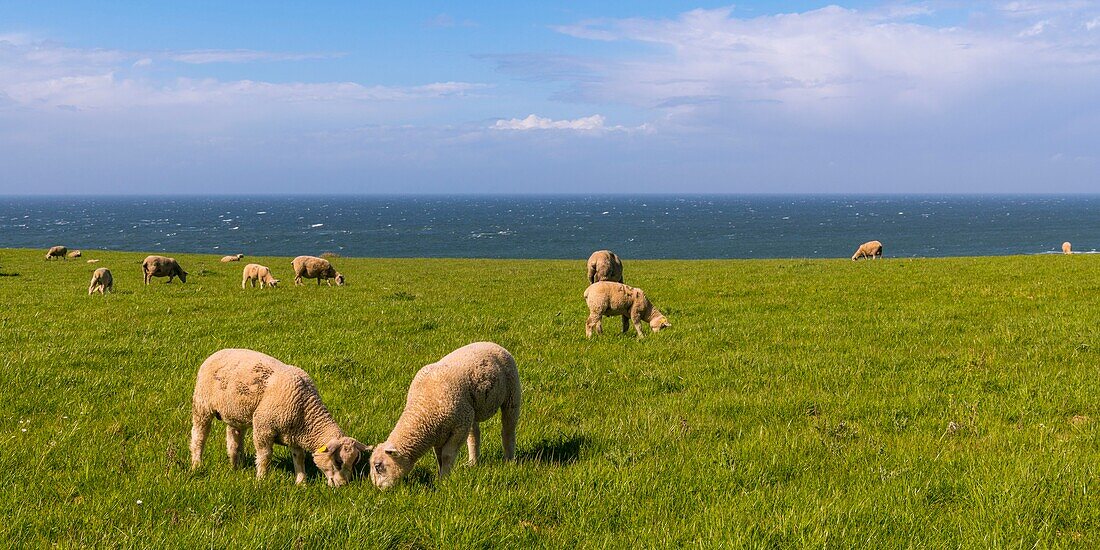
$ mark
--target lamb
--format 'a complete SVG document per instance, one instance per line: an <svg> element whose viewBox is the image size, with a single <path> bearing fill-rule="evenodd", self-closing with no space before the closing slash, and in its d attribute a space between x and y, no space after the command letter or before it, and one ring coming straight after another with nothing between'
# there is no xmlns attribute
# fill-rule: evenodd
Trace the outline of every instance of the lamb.
<svg viewBox="0 0 1100 550"><path fill-rule="evenodd" d="M82 256L82 252L79 250L75 250L68 252L66 256L69 258L78 258Z"/></svg>
<svg viewBox="0 0 1100 550"><path fill-rule="evenodd" d="M66 256L68 251L67 247L63 246L52 246L47 252L45 256L45 260L50 260L54 258L59 258L64 259Z"/></svg>
<svg viewBox="0 0 1100 550"><path fill-rule="evenodd" d="M201 465L201 457L212 419L216 418L226 423L227 450L231 465L236 468L241 457L241 447L245 430L251 426L256 456L256 476L263 479L269 468L273 445L277 443L288 446L292 453L296 485L305 483L305 452L310 449L315 464L325 474L328 485L335 487L344 486L354 476L356 464L372 450L344 433L325 406L312 380L304 370L283 363L273 357L248 349L223 349L208 357L199 368L193 399L191 441L190 446L192 470Z"/></svg>
<svg viewBox="0 0 1100 550"><path fill-rule="evenodd" d="M245 289L246 282L251 284L254 289L258 280L261 289L267 287L275 288L279 280L274 278L268 268L262 265L249 263L243 268L242 289Z"/></svg>
<svg viewBox="0 0 1100 550"><path fill-rule="evenodd" d="M88 294L91 295L98 291L101 295L105 295L105 292L113 292L113 276L109 269L101 267L94 271L88 291Z"/></svg>
<svg viewBox="0 0 1100 550"><path fill-rule="evenodd" d="M144 259L142 266L144 274L144 281L147 286L153 277L169 277L167 283L171 283L174 277L180 277L181 283L185 283L187 274L175 259L156 255L151 255Z"/></svg>
<svg viewBox="0 0 1100 550"><path fill-rule="evenodd" d="M867 257L874 259L876 259L882 256L883 248L881 242L874 240L862 244L853 255L851 259L855 261L860 258Z"/></svg>
<svg viewBox="0 0 1100 550"><path fill-rule="evenodd" d="M623 282L623 268L620 258L614 253L608 250L601 250L593 253L588 260L587 265L588 280L590 284L602 281L611 281L621 283Z"/></svg>
<svg viewBox="0 0 1100 550"><path fill-rule="evenodd" d="M589 309L589 315L586 322L586 337L591 338L594 328L597 333L602 334L602 317L622 315L623 334L628 331L632 322L639 339L643 337L641 322L646 321L653 332L657 332L672 325L663 314L653 306L642 290L620 283L608 281L602 281L590 285L583 293Z"/></svg>
<svg viewBox="0 0 1100 550"><path fill-rule="evenodd" d="M220 259L220 262L224 263L240 261L245 256L242 254L238 254L236 255L231 255L225 256Z"/></svg>
<svg viewBox="0 0 1100 550"><path fill-rule="evenodd" d="M319 286L322 280L331 286L328 279L335 279L337 285L340 286L344 285L345 280L343 275L336 271L328 260L312 256L297 256L292 262L293 269L295 273L295 285L302 285L302 278L316 278Z"/></svg>
<svg viewBox="0 0 1100 550"><path fill-rule="evenodd" d="M1072 254L1072 250L1071 243L1069 242L1064 242L1062 245L1062 249L1063 253L1068 255Z"/></svg>
<svg viewBox="0 0 1100 550"><path fill-rule="evenodd" d="M452 469L459 446L466 439L470 465L476 465L480 443L479 423L491 418L497 410L501 411L504 460L513 460L516 442L515 436L521 405L521 391L518 371L512 355L502 347L492 342L478 342L457 349L436 362L420 369L410 385L404 411L386 441L376 446L371 457L370 479L379 488L388 489L409 472L420 457L430 449L434 449L438 465L437 479L444 479Z"/></svg>

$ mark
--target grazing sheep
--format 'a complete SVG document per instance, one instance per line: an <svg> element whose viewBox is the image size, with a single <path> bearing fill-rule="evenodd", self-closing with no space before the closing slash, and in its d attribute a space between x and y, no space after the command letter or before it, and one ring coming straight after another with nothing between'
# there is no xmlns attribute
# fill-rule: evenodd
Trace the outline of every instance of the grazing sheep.
<svg viewBox="0 0 1100 550"><path fill-rule="evenodd" d="M312 380L302 369L284 364L271 356L247 349L223 349L208 357L199 368L193 399L191 442L190 446L192 469L201 465L201 456L212 419L216 418L226 423L227 452L232 466L237 467L241 454L241 446L245 430L251 426L256 456L256 477L263 478L269 467L273 445L277 443L289 447L292 453L297 485L305 482L305 452L310 451L317 467L324 472L328 484L335 487L342 486L350 480L360 459L369 455L371 449L343 432L324 404Z"/></svg>
<svg viewBox="0 0 1100 550"><path fill-rule="evenodd" d="M646 321L654 333L671 326L671 324L663 314L653 306L642 290L619 283L608 281L602 281L590 285L583 294L589 309L589 315L586 322L586 337L591 338L593 330L602 335L602 316L622 316L623 334L628 331L632 322L639 339L643 337L641 322Z"/></svg>
<svg viewBox="0 0 1100 550"><path fill-rule="evenodd" d="M94 271L88 291L89 295L90 295L98 291L101 295L105 295L105 292L113 292L113 279L112 274L109 269L101 267Z"/></svg>
<svg viewBox="0 0 1100 550"><path fill-rule="evenodd" d="M302 285L302 278L316 278L319 286L323 278L327 285L331 285L328 279L335 279L337 286L342 286L345 281L344 276L335 270L329 261L322 258L311 256L299 256L293 259L292 264L295 275L295 285Z"/></svg>
<svg viewBox="0 0 1100 550"><path fill-rule="evenodd" d="M144 274L144 281L147 286L153 277L169 277L167 283L171 283L174 277L179 277L181 283L185 283L187 274L175 259L162 256L152 255L144 259L142 266Z"/></svg>
<svg viewBox="0 0 1100 550"><path fill-rule="evenodd" d="M220 259L220 262L224 263L240 261L245 256L242 254L238 254L236 255L231 255L225 256Z"/></svg>
<svg viewBox="0 0 1100 550"><path fill-rule="evenodd" d="M59 258L64 259L66 256L68 251L67 247L63 246L52 246L47 252L45 256L45 260L50 260L55 258Z"/></svg>
<svg viewBox="0 0 1100 550"><path fill-rule="evenodd" d="M588 280L590 284L603 281L623 282L623 268L620 258L614 253L608 250L601 250L593 253L588 260L587 265Z"/></svg>
<svg viewBox="0 0 1100 550"><path fill-rule="evenodd" d="M1069 242L1064 242L1062 245L1062 250L1064 254L1072 254L1072 250L1071 243Z"/></svg>
<svg viewBox="0 0 1100 550"><path fill-rule="evenodd" d="M853 255L851 259L854 261L860 258L867 257L871 257L872 259L876 259L882 256L883 250L882 243L876 240L867 242L861 245Z"/></svg>
<svg viewBox="0 0 1100 550"><path fill-rule="evenodd" d="M82 252L79 250L74 250L67 253L67 257L70 258L78 258L82 256Z"/></svg>
<svg viewBox="0 0 1100 550"><path fill-rule="evenodd" d="M246 283L251 283L251 287L254 289L258 280L261 289L267 287L275 288L279 281L273 277L269 269L263 265L255 264L247 264L243 270L242 289L245 289Z"/></svg>
<svg viewBox="0 0 1100 550"><path fill-rule="evenodd" d="M410 471L419 458L430 449L434 450L438 465L438 479L445 478L453 466L459 446L466 439L470 464L476 464L480 442L479 424L501 411L504 460L513 460L516 442L515 435L521 404L521 392L518 371L512 355L502 347L492 342L478 342L459 348L436 362L420 369L410 385L404 411L386 441L376 446L371 457L371 481L381 489L389 488Z"/></svg>

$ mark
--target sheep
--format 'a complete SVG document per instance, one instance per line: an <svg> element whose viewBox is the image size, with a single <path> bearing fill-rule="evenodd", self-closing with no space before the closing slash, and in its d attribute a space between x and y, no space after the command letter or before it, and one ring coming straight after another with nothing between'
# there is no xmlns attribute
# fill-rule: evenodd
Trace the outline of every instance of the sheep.
<svg viewBox="0 0 1100 550"><path fill-rule="evenodd" d="M63 246L52 246L47 252L45 256L45 260L50 260L56 258L64 259L66 256L68 251L67 247Z"/></svg>
<svg viewBox="0 0 1100 550"><path fill-rule="evenodd" d="M167 283L171 283L174 277L180 277L181 283L185 283L187 274L175 259L162 256L151 255L144 259L142 266L144 274L144 281L147 286L153 277L169 277Z"/></svg>
<svg viewBox="0 0 1100 550"><path fill-rule="evenodd" d="M69 258L78 258L82 256L82 252L79 250L75 250L68 252L66 256Z"/></svg>
<svg viewBox="0 0 1100 550"><path fill-rule="evenodd" d="M862 244L853 255L851 259L855 261L860 258L867 257L871 257L872 259L876 259L882 256L883 250L881 242L874 240Z"/></svg>
<svg viewBox="0 0 1100 550"><path fill-rule="evenodd" d="M220 259L220 262L224 263L240 261L245 256L242 254L238 254L236 255L231 255L225 256Z"/></svg>
<svg viewBox="0 0 1100 550"><path fill-rule="evenodd" d="M632 322L639 339L643 337L641 322L646 321L653 332L657 332L672 325L663 314L653 306L642 290L620 283L608 281L601 281L591 285L585 290L584 295L589 311L585 329L586 337L591 338L594 329L598 334L602 334L602 317L622 315L622 333L628 332Z"/></svg>
<svg viewBox="0 0 1100 550"><path fill-rule="evenodd" d="M102 260L96 259L88 259L86 263L91 264L98 263Z"/></svg>
<svg viewBox="0 0 1100 550"><path fill-rule="evenodd" d="M312 256L299 256L293 259L292 264L295 275L295 285L302 285L302 278L316 278L319 286L323 278L327 285L331 285L328 279L335 279L337 285L342 286L345 282L344 276L335 270L329 261L324 259Z"/></svg>
<svg viewBox="0 0 1100 550"><path fill-rule="evenodd" d="M269 468L273 445L277 443L290 448L296 475L295 484L305 483L305 452L310 451L317 467L325 474L328 485L335 487L343 486L352 478L357 463L370 454L371 449L343 432L323 403L315 385L306 372L260 352L244 349L223 349L209 356L199 368L193 397L191 441L190 445L192 469L198 468L212 419L216 418L226 424L227 453L232 467L236 468L241 457L242 440L246 429L251 427L256 456L256 478L264 478Z"/></svg>
<svg viewBox="0 0 1100 550"><path fill-rule="evenodd" d="M92 276L88 291L89 296L98 291L101 295L105 295L105 292L113 292L113 278L109 269L101 267L95 270Z"/></svg>
<svg viewBox="0 0 1100 550"><path fill-rule="evenodd" d="M1062 250L1063 254L1068 254L1066 255L1072 254L1072 250L1071 243L1069 242L1064 242L1062 245Z"/></svg>
<svg viewBox="0 0 1100 550"><path fill-rule="evenodd" d="M269 269L262 265L249 263L243 268L242 289L245 289L246 283L250 283L254 289L258 280L261 289L267 287L275 288L279 281L273 277Z"/></svg>
<svg viewBox="0 0 1100 550"><path fill-rule="evenodd" d="M602 281L611 281L621 283L623 282L623 267L620 259L615 253L608 250L601 250L593 253L588 259L587 266L588 281L590 284Z"/></svg>
<svg viewBox="0 0 1100 550"><path fill-rule="evenodd" d="M460 445L465 438L468 446L469 463L476 466L480 444L479 423L491 418L499 408L501 413L504 456L508 462L514 459L517 427L521 404L521 389L518 371L512 355L502 347L492 342L478 342L457 349L436 362L419 369L408 390L406 405L396 425L385 441L375 446L371 459L370 479L379 488L388 489L409 472L420 457L430 449L434 449L438 465L437 479L444 479L452 468Z"/></svg>

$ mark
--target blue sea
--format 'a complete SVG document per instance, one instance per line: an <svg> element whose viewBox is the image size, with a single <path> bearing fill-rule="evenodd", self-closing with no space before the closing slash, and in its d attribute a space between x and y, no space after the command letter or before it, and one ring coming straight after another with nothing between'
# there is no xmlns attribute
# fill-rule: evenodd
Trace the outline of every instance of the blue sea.
<svg viewBox="0 0 1100 550"><path fill-rule="evenodd" d="M860 242L882 240L887 257L922 257L1056 253L1064 241L1072 242L1076 251L1095 252L1100 246L1100 196L749 196L743 195L667 196L508 196L392 197L364 196L126 197L0 197L0 247L45 248L58 244L84 249L288 256L332 252L348 257L582 258L595 249L608 248L627 258L848 258Z"/></svg>

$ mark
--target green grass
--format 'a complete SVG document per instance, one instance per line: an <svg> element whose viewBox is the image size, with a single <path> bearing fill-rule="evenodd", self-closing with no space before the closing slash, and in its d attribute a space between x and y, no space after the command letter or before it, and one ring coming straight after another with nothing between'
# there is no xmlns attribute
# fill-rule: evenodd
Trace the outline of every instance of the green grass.
<svg viewBox="0 0 1100 550"><path fill-rule="evenodd" d="M618 334L619 320L607 319L603 337L584 339L584 261L395 260L335 259L349 286L292 286L288 258L244 258L270 266L284 286L273 291L240 290L241 263L220 264L215 256L175 255L190 273L187 283L141 285L140 254L85 251L85 259L45 262L41 251L0 250L0 403L0 541L22 545L313 547L662 546L716 546L1010 547L1100 545L1100 402L1097 395L1100 346L1100 257L1062 256L898 260L626 261L626 281L644 289L674 326L640 341ZM201 470L188 471L189 407L195 372L206 355L225 347L255 348L308 371L343 429L371 445L385 438L399 415L415 370L460 346L479 340L497 341L516 355L524 391L516 464L503 464L498 417L483 425L483 463L474 469L458 465L450 478L436 484L430 456L397 489L382 493L363 480L333 491L313 469L308 486L294 487L289 452L278 446L273 474L256 482L252 466L232 471L224 454L224 431L216 422ZM89 274L100 265L114 271L116 294L87 297Z"/></svg>

